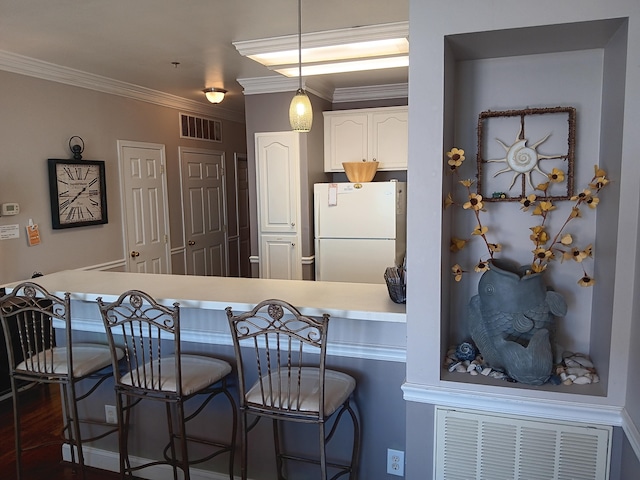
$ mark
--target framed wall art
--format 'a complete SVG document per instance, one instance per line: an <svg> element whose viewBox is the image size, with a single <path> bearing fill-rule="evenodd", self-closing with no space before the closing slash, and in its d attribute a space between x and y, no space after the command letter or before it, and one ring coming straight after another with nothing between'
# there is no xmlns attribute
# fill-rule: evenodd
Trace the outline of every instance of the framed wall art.
<svg viewBox="0 0 640 480"><path fill-rule="evenodd" d="M487 201L517 201L535 192L537 186L549 180L549 176L560 170L567 180L559 183L550 183L546 194L550 200L565 200L574 195L574 170L576 111L574 107L550 107L548 108L529 108L520 110L492 111L481 112L478 119L477 184L478 193Z"/></svg>

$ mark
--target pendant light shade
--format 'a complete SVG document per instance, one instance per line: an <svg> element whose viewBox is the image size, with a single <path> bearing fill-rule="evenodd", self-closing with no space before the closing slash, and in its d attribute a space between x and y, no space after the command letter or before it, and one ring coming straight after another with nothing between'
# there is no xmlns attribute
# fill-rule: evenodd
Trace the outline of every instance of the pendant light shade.
<svg viewBox="0 0 640 480"><path fill-rule="evenodd" d="M313 114L310 100L306 93L302 87L302 78L301 29L301 0L298 0L298 53L299 67L298 69L299 87L290 105L289 114L290 124L293 131L300 132L309 132L312 126Z"/></svg>
<svg viewBox="0 0 640 480"><path fill-rule="evenodd" d="M313 116L312 108L310 100L305 91L301 88L299 88L291 102L289 112L290 125L293 131L302 132L309 132L312 126Z"/></svg>

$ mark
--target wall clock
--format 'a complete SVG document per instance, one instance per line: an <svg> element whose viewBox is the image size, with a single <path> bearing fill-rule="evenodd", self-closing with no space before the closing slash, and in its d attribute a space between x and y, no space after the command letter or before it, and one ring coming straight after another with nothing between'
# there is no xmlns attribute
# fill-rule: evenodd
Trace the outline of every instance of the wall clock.
<svg viewBox="0 0 640 480"><path fill-rule="evenodd" d="M105 169L104 161L72 159L74 160L48 159L52 225L53 229L59 229L102 224L108 224L106 194Z"/></svg>

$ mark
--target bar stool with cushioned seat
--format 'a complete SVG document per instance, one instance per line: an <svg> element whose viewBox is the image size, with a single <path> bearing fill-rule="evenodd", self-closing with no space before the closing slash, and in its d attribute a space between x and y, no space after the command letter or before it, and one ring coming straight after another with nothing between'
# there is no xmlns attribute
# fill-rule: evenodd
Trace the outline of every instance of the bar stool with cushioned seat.
<svg viewBox="0 0 640 480"><path fill-rule="evenodd" d="M79 418L78 403L89 398L104 381L112 376L110 351L107 345L87 343L74 343L71 324L71 313L69 292L60 298L47 292L44 288L34 282L25 282L13 287L12 292L0 298L0 316L6 342L13 401L17 478L22 479L22 452L55 442L51 441L35 445L33 440L27 448L22 446L20 392L27 386L42 384L59 384L62 388L62 405L64 412L64 439L70 446L71 462L80 467L81 475L85 478L83 443L99 439L118 430L111 424ZM90 438L82 439L80 423L90 423L101 431ZM65 346L56 346L55 331L58 327L64 329ZM81 381L87 381L88 387L85 392L77 395L76 384ZM121 358L124 353L120 350L115 353Z"/></svg>
<svg viewBox="0 0 640 480"><path fill-rule="evenodd" d="M224 453L229 453L229 478L233 480L233 469L237 411L235 402L227 387L227 380L232 370L231 366L223 360L200 354L196 355L181 353L179 303L174 303L172 308L159 304L149 295L137 289L125 292L113 303L105 304L101 297L97 299L112 351L123 347L125 352L124 367L114 375L119 427L120 472L123 477L138 470L161 464L171 464L176 479L178 467L182 470L186 480L190 478L189 465L206 461ZM143 465L131 465L129 457L129 423L133 407L144 400L157 401L165 404L169 439L163 453L164 459L152 461ZM231 441L210 440L187 435L187 422L197 418L207 404L220 394L225 396L231 408ZM190 459L188 447L192 443L205 444L213 451L196 459ZM190 413L185 413L185 403L199 395L201 402L189 402Z"/></svg>
<svg viewBox="0 0 640 480"><path fill-rule="evenodd" d="M337 472L330 478L334 479L348 474L350 479L357 479L360 444L359 420L351 404L356 383L354 378L342 372L325 368L329 314L317 319L302 315L295 307L281 300L271 299L260 303L251 311L238 315L233 314L231 307L226 309L234 344L239 378L241 447L242 451L241 472L243 480L247 479L248 433L262 417L272 418L278 480L284 479L283 469L287 460L319 464L323 480L327 480L329 471ZM282 421L317 424L319 428L319 459L308 455L287 453L283 451L280 435ZM349 414L353 427L353 442L349 461L331 462L327 461L326 448L333 436L345 411ZM256 417L251 424L247 423L249 414Z"/></svg>

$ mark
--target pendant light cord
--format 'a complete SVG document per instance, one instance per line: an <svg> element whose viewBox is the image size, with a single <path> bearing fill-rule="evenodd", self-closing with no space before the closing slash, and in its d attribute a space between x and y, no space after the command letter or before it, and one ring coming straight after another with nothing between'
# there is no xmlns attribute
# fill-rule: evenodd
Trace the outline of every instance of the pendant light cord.
<svg viewBox="0 0 640 480"><path fill-rule="evenodd" d="M299 89L302 90L302 76L301 72L302 68L301 39L301 0L298 0L298 33L299 67Z"/></svg>

